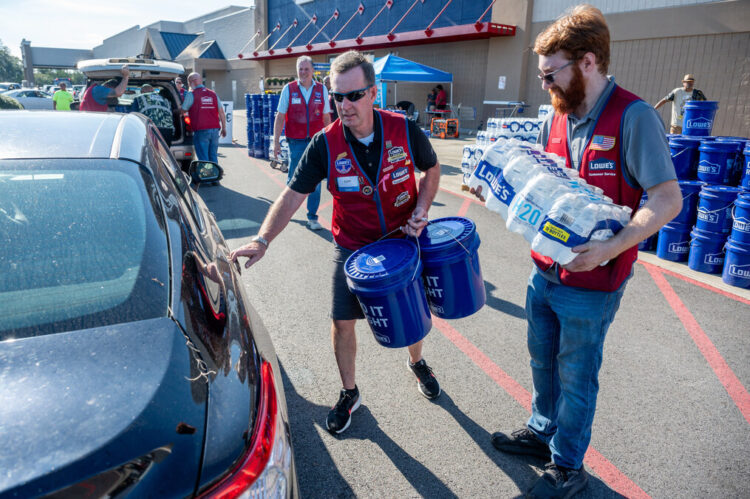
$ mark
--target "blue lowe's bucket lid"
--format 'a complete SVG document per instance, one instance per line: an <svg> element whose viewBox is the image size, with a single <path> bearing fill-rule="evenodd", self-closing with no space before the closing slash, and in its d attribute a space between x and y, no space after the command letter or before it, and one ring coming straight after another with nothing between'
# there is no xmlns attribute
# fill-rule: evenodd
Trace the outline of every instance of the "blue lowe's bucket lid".
<svg viewBox="0 0 750 499"><path fill-rule="evenodd" d="M685 109L718 109L719 101L687 101L684 106Z"/></svg>
<svg viewBox="0 0 750 499"><path fill-rule="evenodd" d="M741 188L737 187L721 185L715 185L707 184L702 187L700 196L705 198L704 194L711 195L726 199L731 199L736 198L739 193L741 192Z"/></svg>
<svg viewBox="0 0 750 499"><path fill-rule="evenodd" d="M741 147L741 143L733 141L722 141L714 140L712 141L703 141L699 148L699 151L712 152L733 152L739 150Z"/></svg>
<svg viewBox="0 0 750 499"><path fill-rule="evenodd" d="M750 138L745 137L733 136L716 136L716 140L719 141L735 141L743 143L743 144L749 141L750 141Z"/></svg>
<svg viewBox="0 0 750 499"><path fill-rule="evenodd" d="M669 146L687 147L696 148L700 146L702 138L693 136L677 135L669 138Z"/></svg>
<svg viewBox="0 0 750 499"><path fill-rule="evenodd" d="M681 180L677 182L679 183L680 189L684 192L696 192L700 191L705 184L705 182L697 180Z"/></svg>
<svg viewBox="0 0 750 499"><path fill-rule="evenodd" d="M404 239L386 239L368 245L354 252L347 260L345 264L345 275L356 284L365 287L384 287L402 280L411 280L419 261L418 249L414 242Z"/></svg>
<svg viewBox="0 0 750 499"><path fill-rule="evenodd" d="M455 244L456 240L463 243L475 230L475 224L469 219L461 217L446 217L430 221L428 225L419 237L420 248L424 251L436 250L447 245Z"/></svg>
<svg viewBox="0 0 750 499"><path fill-rule="evenodd" d="M745 244L730 237L727 239L726 248L727 250L731 250L749 255L750 255L750 244Z"/></svg>

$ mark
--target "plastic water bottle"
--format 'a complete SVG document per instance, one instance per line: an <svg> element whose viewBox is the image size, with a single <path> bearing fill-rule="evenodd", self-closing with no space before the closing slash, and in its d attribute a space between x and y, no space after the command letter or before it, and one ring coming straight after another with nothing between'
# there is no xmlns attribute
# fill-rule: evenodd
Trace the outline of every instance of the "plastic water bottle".
<svg viewBox="0 0 750 499"><path fill-rule="evenodd" d="M485 199L485 206L491 211L498 213L505 219L507 219L508 211L508 206L514 195L514 191L507 183L503 177L503 171L502 166L505 159L502 152L505 145L501 143L491 146L485 150L480 160L468 180L469 187L473 189L481 188L482 195Z"/></svg>
<svg viewBox="0 0 750 499"><path fill-rule="evenodd" d="M565 194L573 192L573 188L559 178L549 174L541 168L538 173L522 187L513 199L509 206L509 215L505 224L508 230L521 234L530 243L534 240L543 221L556 199Z"/></svg>

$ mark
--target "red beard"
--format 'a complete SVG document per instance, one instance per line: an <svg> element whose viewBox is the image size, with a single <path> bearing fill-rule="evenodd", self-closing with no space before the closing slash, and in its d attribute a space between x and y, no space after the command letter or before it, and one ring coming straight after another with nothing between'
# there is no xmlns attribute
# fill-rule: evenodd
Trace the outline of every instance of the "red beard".
<svg viewBox="0 0 750 499"><path fill-rule="evenodd" d="M574 75L569 85L567 90L563 90L559 87L555 86L549 89L551 101L556 113L563 114L570 114L574 112L584 100L585 96L585 84L580 67L573 65L572 70Z"/></svg>

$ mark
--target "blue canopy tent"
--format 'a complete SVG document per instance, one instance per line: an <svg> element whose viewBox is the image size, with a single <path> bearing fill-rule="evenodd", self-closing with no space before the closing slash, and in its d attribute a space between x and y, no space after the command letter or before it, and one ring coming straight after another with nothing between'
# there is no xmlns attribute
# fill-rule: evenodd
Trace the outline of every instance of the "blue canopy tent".
<svg viewBox="0 0 750 499"><path fill-rule="evenodd" d="M452 110L453 82L452 74L390 54L376 60L374 64L376 79L376 84L380 90L385 87L381 87L381 83L390 82L394 82L394 97L397 103L397 83L402 82L425 83L450 83L451 87L450 98L450 107ZM385 107L385 95L383 95L382 106Z"/></svg>

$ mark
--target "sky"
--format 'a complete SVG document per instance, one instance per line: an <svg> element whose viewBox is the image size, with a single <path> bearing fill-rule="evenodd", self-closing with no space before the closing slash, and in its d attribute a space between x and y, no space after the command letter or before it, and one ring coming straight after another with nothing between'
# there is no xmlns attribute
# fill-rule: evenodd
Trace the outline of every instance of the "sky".
<svg viewBox="0 0 750 499"><path fill-rule="evenodd" d="M21 57L20 45L22 39L30 40L32 46L83 49L91 49L101 44L104 39L137 25L142 28L159 20L183 22L230 5L247 7L253 4L252 0L226 0L216 3L204 0L116 0L0 0L0 39L13 55Z"/></svg>

